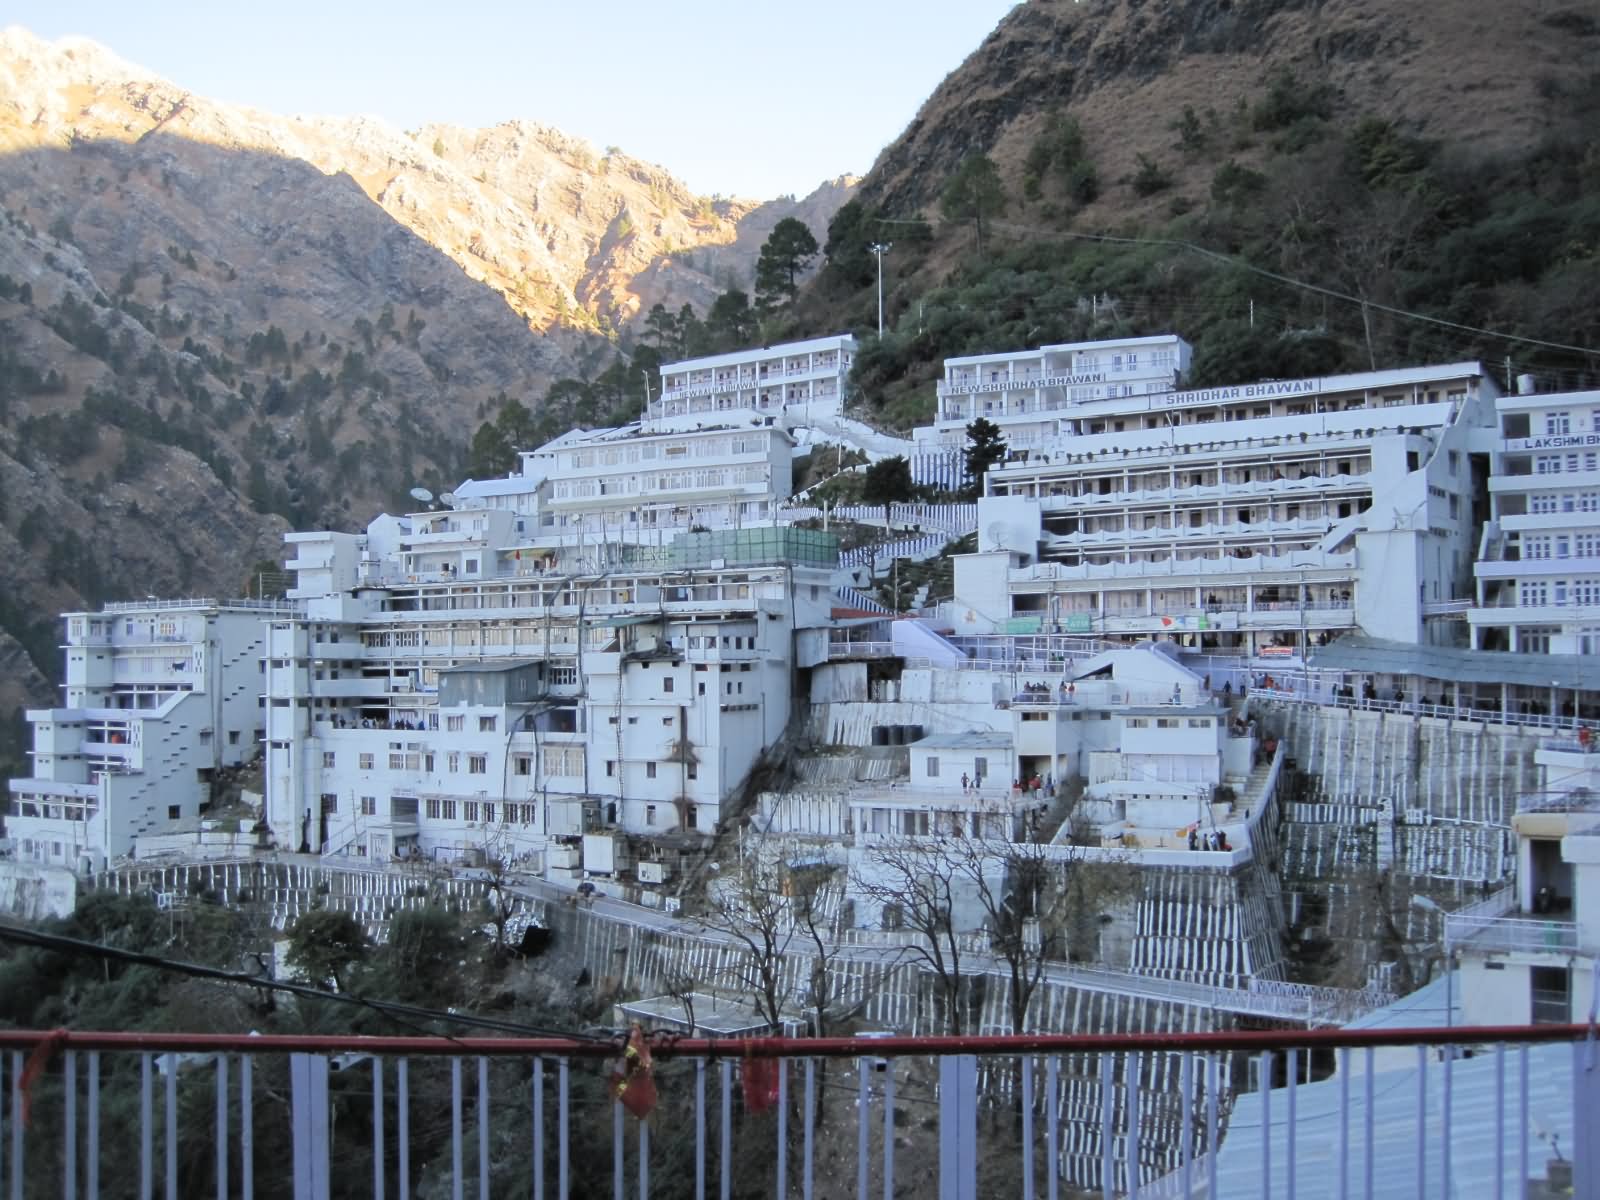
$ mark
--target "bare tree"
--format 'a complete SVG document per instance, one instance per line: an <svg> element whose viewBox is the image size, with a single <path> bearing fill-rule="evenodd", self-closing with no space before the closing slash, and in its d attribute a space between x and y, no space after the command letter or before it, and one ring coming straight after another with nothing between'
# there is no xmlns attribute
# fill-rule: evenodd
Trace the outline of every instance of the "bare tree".
<svg viewBox="0 0 1600 1200"><path fill-rule="evenodd" d="M776 846L763 840L747 851L736 867L708 886L705 925L729 936L741 949L732 972L740 988L750 993L758 1013L772 1029L780 1028L786 957L797 933L783 895L784 864Z"/></svg>
<svg viewBox="0 0 1600 1200"><path fill-rule="evenodd" d="M663 982L663 987L666 994L677 1000L683 1009L687 1037L694 1037L697 1027L694 1004L696 981L688 972L677 972L667 977Z"/></svg>
<svg viewBox="0 0 1600 1200"><path fill-rule="evenodd" d="M932 974L944 1006L947 1031L954 1036L962 1033L963 948L957 925L957 910L966 882L957 850L949 843L960 840L958 834L945 836L905 838L877 843L868 851L865 863L856 870L855 883L857 891L880 907L884 928L903 928L918 935L905 949Z"/></svg>
<svg viewBox="0 0 1600 1200"><path fill-rule="evenodd" d="M811 1013L812 1035L818 1037L826 1036L829 1010L832 1006L834 993L832 971L835 949L826 909L826 899L834 887L835 868L821 864L789 868L786 879L786 890L792 923L797 933L809 943L812 959L805 987L806 1004Z"/></svg>
<svg viewBox="0 0 1600 1200"><path fill-rule="evenodd" d="M1025 1033L1029 1006L1051 960L1064 961L1066 945L1065 903L1069 892L1066 881L1081 861L1082 852L1069 847L1051 849L1038 842L1003 841L996 839L955 839L947 844L954 857L958 876L966 880L988 926L990 950L1009 977L1008 1003L1011 1032Z"/></svg>

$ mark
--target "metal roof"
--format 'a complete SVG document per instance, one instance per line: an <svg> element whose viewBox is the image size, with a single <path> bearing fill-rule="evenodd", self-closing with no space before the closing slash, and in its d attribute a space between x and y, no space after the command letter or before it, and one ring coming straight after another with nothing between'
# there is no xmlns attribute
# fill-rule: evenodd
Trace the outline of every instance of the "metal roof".
<svg viewBox="0 0 1600 1200"><path fill-rule="evenodd" d="M1516 1177L1522 1137L1529 1141L1530 1174L1539 1174L1549 1152L1539 1133L1555 1133L1564 1152L1572 1153L1574 1055L1584 1055L1584 1046L1555 1043L1528 1047L1528 1128L1518 1120L1522 1049L1508 1047L1503 1068L1503 1118L1497 1110L1497 1057L1493 1051L1450 1062L1450 1119L1448 1149L1443 1144L1445 1066L1431 1050L1424 1081L1412 1050L1404 1067L1379 1057L1372 1084L1372 1148L1367 1148L1367 1091L1362 1051L1349 1053L1348 1117L1341 1117L1341 1083L1337 1076L1296 1088L1295 1121L1290 1125L1286 1088L1273 1089L1270 1121L1271 1185L1263 1187L1263 1111L1260 1091L1238 1097L1217 1159L1218 1195L1241 1200L1287 1195L1288 1137L1292 1128L1298 1162L1294 1195L1305 1200L1333 1200L1338 1194L1341 1127L1349 1128L1348 1167L1350 1192L1390 1200L1413 1200L1418 1195L1416 1166L1419 1149L1425 1154L1428 1195L1439 1195L1444 1153L1449 1154L1453 1196L1524 1195L1524 1183ZM1427 1137L1419 1142L1417 1123L1419 1089L1425 1098ZM1503 1193L1494 1186L1496 1150L1503 1140ZM1364 1192L1369 1152L1373 1155L1372 1190ZM1197 1164L1197 1181L1205 1179L1205 1164Z"/></svg>
<svg viewBox="0 0 1600 1200"><path fill-rule="evenodd" d="M931 733L911 745L927 749L1009 749L1013 743L1010 733L968 731L956 733Z"/></svg>
<svg viewBox="0 0 1600 1200"><path fill-rule="evenodd" d="M1314 652L1307 663L1311 668L1390 676L1416 676L1467 684L1506 684L1569 689L1600 690L1600 659L1573 655L1521 654L1413 644L1352 634Z"/></svg>
<svg viewBox="0 0 1600 1200"><path fill-rule="evenodd" d="M520 658L516 659L463 663L440 668L440 675L485 674L507 672L521 669L538 664L544 660L533 658Z"/></svg>

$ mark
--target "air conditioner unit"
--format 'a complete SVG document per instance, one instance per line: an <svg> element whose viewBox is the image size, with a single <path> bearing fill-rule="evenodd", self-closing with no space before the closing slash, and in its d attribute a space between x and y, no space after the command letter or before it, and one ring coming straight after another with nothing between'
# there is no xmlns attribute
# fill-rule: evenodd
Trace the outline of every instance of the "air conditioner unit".
<svg viewBox="0 0 1600 1200"><path fill-rule="evenodd" d="M637 877L641 883L660 884L664 882L666 877L665 865L661 862L647 861L641 861L637 867Z"/></svg>

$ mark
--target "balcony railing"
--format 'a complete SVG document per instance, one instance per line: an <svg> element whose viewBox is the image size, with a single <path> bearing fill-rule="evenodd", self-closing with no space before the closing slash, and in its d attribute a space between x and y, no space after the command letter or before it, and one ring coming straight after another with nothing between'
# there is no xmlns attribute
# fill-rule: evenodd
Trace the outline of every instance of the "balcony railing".
<svg viewBox="0 0 1600 1200"><path fill-rule="evenodd" d="M0 1031L7 1085L0 1144L12 1194L330 1197L696 1195L858 1196L1051 1196L1239 1197L1377 1195L1436 1196L1523 1196L1548 1155L1571 1178L1557 1194L1600 1195L1600 1146L1574 1129L1600 1102L1600 1071L1591 1070L1586 1025L996 1037L650 1038L650 1066L628 1071L620 1038L348 1037ZM607 1072L626 1072L621 1098Z"/></svg>
<svg viewBox="0 0 1600 1200"><path fill-rule="evenodd" d="M1444 938L1447 949L1467 949L1478 952L1571 954L1580 948L1577 924L1570 919L1556 920L1522 914L1518 909L1514 889L1503 889L1486 900L1446 916Z"/></svg>

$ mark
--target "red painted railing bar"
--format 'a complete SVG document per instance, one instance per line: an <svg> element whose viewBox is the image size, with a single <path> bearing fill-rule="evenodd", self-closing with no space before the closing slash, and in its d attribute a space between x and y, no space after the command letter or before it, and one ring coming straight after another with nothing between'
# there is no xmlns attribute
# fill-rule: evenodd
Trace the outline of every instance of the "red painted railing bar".
<svg viewBox="0 0 1600 1200"><path fill-rule="evenodd" d="M1295 1048L1517 1044L1568 1042L1588 1036L1591 1028L1583 1023L1382 1029L1251 1030L1193 1033L850 1038L695 1038L658 1035L652 1038L652 1053L658 1057L821 1057L1064 1054L1166 1051L1280 1051ZM61 1048L109 1051L228 1053L364 1053L387 1056L457 1056L605 1058L620 1053L622 1039L284 1035L201 1034L94 1031L0 1030L0 1048L27 1049L54 1037Z"/></svg>

